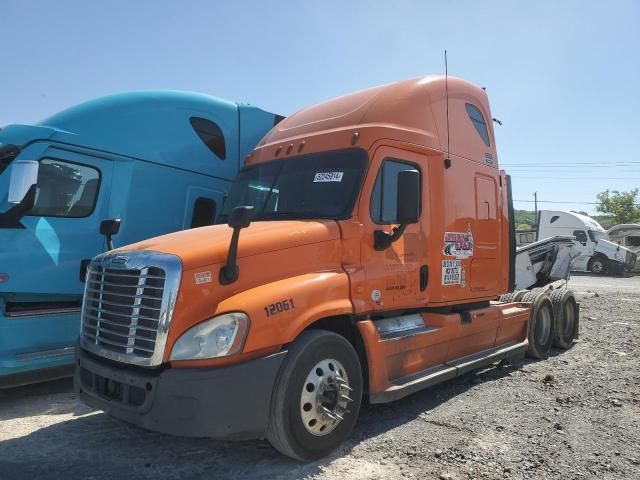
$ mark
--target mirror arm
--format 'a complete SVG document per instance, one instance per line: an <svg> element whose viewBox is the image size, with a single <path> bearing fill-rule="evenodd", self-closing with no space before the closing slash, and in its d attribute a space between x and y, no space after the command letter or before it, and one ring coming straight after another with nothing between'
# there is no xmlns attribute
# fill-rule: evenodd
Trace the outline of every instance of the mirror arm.
<svg viewBox="0 0 640 480"><path fill-rule="evenodd" d="M27 228L19 221L35 206L36 195L37 189L34 183L29 189L23 200L5 212L0 214L0 228L10 228L23 229Z"/></svg>
<svg viewBox="0 0 640 480"><path fill-rule="evenodd" d="M107 234L106 236L107 246L108 251L110 251L114 249L114 247L111 234Z"/></svg>
<svg viewBox="0 0 640 480"><path fill-rule="evenodd" d="M220 269L219 276L220 285L227 285L236 281L239 276L239 269L237 265L237 252L240 230L242 229L236 226L233 231L226 264Z"/></svg>
<svg viewBox="0 0 640 480"><path fill-rule="evenodd" d="M408 224L401 224L397 227L394 227L391 233L386 232L382 230L376 230L374 233L374 246L375 250L380 251L387 249L390 245L401 237L405 230Z"/></svg>

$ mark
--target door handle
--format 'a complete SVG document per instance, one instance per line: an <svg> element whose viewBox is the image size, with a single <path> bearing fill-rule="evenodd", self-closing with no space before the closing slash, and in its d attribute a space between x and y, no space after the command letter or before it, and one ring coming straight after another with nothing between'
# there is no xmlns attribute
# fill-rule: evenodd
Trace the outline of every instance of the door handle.
<svg viewBox="0 0 640 480"><path fill-rule="evenodd" d="M428 266L425 265L420 267L420 291L424 291L427 288L428 284Z"/></svg>

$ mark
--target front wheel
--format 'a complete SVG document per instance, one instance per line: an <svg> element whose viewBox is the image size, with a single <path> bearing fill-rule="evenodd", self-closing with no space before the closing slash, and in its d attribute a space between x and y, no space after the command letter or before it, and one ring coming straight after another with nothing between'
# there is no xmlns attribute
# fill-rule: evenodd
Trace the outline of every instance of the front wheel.
<svg viewBox="0 0 640 480"><path fill-rule="evenodd" d="M599 275L605 274L606 270L606 260L600 257L597 257L592 260L590 269L592 273Z"/></svg>
<svg viewBox="0 0 640 480"><path fill-rule="evenodd" d="M352 345L342 336L324 330L310 330L303 333L292 343L275 385L266 437L272 445L282 453L297 460L310 461L323 457L339 447L351 434L359 413L363 386L360 361Z"/></svg>

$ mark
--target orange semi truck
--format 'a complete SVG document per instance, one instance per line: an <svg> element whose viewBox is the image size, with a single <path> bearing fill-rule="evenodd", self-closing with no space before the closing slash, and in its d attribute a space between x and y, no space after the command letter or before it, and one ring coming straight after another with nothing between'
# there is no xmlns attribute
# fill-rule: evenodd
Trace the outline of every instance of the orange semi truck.
<svg viewBox="0 0 640 480"><path fill-rule="evenodd" d="M222 213L223 224L174 233L124 247L95 257L88 269L75 383L83 401L115 417L148 429L176 435L221 438L266 438L282 453L304 461L328 455L350 435L363 400L382 404L489 364L529 355L544 359L554 343L567 349L577 335L578 306L567 288L512 292L515 281L515 243L509 178L499 168L488 100L483 90L461 79L426 76L356 92L299 111L275 126L252 152L232 188Z"/></svg>

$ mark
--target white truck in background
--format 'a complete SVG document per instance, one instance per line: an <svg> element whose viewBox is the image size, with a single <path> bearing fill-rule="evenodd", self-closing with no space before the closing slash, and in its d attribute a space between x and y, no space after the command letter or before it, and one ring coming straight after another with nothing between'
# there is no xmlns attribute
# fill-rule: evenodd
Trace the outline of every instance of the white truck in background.
<svg viewBox="0 0 640 480"><path fill-rule="evenodd" d="M597 274L619 274L633 269L636 265L637 255L629 249L608 240L607 233L599 223L588 216L572 212L549 210L544 210L539 212L537 227L537 239L541 240L556 236L575 236L575 249L580 253L572 262L572 271L587 271Z"/></svg>
<svg viewBox="0 0 640 480"><path fill-rule="evenodd" d="M640 255L640 224L619 224L610 228L607 232L609 240L630 250L638 256ZM632 271L637 273L640 272L640 261L636 260L635 266L633 267Z"/></svg>

